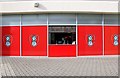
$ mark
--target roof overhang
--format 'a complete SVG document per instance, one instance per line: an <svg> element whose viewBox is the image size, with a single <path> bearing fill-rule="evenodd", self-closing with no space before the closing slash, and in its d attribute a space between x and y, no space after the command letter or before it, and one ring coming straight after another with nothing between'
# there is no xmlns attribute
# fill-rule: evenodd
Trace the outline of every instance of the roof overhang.
<svg viewBox="0 0 120 78"><path fill-rule="evenodd" d="M26 14L30 13L32 14L35 13L102 13L106 14L104 13L108 14L110 13L111 15L111 13L115 14L118 13L118 3L120 2L116 1L13 1L11 2L1 2L0 4L1 10L0 8L0 13L5 14L24 14L28 13ZM36 3L39 3L39 7L34 7L35 2Z"/></svg>

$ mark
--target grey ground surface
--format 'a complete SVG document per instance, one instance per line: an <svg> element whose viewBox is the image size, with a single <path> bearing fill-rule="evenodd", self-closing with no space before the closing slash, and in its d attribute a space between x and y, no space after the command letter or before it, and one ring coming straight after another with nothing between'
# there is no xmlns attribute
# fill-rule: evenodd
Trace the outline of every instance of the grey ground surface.
<svg viewBox="0 0 120 78"><path fill-rule="evenodd" d="M6 57L2 57L2 76L118 76L118 57L116 56L114 57L85 57L67 58L51 58L45 57L47 58L35 57Z"/></svg>

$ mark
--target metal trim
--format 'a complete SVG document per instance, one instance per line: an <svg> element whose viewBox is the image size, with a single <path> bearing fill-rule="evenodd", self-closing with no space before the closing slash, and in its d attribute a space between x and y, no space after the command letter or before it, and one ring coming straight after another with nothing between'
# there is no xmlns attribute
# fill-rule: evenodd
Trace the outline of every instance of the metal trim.
<svg viewBox="0 0 120 78"><path fill-rule="evenodd" d="M48 17L48 13L47 15L47 57L49 57L49 24Z"/></svg>
<svg viewBox="0 0 120 78"><path fill-rule="evenodd" d="M30 26L46 26L48 24L29 24L31 25L27 24L29 25L21 25L23 26L27 26L25 27Z"/></svg>
<svg viewBox="0 0 120 78"><path fill-rule="evenodd" d="M102 24L79 24L77 25L89 26L102 26Z"/></svg>
<svg viewBox="0 0 120 78"><path fill-rule="evenodd" d="M103 57L105 55L104 52L105 47L104 46L105 42L104 44L104 21L105 23L104 19L104 15L102 15L102 35L103 39L102 37L103 41L102 39L103 43L102 41L103 45L103 51L102 49L103 53Z"/></svg>
<svg viewBox="0 0 120 78"><path fill-rule="evenodd" d="M20 15L20 56L22 56L22 15Z"/></svg>
<svg viewBox="0 0 120 78"><path fill-rule="evenodd" d="M78 25L78 21L77 18L78 20L77 16L78 16L76 12L76 57L78 57L78 28L77 23Z"/></svg>
<svg viewBox="0 0 120 78"><path fill-rule="evenodd" d="M59 45L53 44L49 44L47 45L51 45L62 46L60 45L65 46L67 45L68 46L76 46L76 44L57 44Z"/></svg>
<svg viewBox="0 0 120 78"><path fill-rule="evenodd" d="M116 24L103 24L106 26L120 26L120 25Z"/></svg>
<svg viewBox="0 0 120 78"><path fill-rule="evenodd" d="M12 26L16 27L17 26L19 27L21 25L3 25L1 26L0 27L7 27L10 26L8 27Z"/></svg>
<svg viewBox="0 0 120 78"><path fill-rule="evenodd" d="M64 25L62 26L67 25L75 26L77 24L49 24L49 26L53 25L52 26L58 25L57 26L61 25L59 26Z"/></svg>

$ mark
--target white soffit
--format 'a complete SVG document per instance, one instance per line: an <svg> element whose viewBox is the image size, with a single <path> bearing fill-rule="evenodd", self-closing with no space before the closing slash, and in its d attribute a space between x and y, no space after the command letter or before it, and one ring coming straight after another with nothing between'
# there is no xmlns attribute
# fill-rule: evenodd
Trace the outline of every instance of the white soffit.
<svg viewBox="0 0 120 78"><path fill-rule="evenodd" d="M118 0L0 0L1 2L5 2L16 1L120 1Z"/></svg>
<svg viewBox="0 0 120 78"><path fill-rule="evenodd" d="M12 1L0 2L0 8L1 6L0 12L3 13L32 13L36 12L34 13L44 12L48 13L49 12L55 12L53 13L58 12L93 12L108 13L118 13L118 0L73 0L75 1L71 0L62 1L54 0L48 0L50 1L46 0L37 1L33 0L35 1L30 0L32 1ZM38 7L34 7L34 3L36 3L36 2L40 4L40 6Z"/></svg>

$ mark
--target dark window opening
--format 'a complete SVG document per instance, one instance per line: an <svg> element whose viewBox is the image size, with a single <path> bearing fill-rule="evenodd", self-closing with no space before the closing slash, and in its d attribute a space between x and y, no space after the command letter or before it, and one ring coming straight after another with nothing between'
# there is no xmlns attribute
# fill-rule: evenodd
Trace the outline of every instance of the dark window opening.
<svg viewBox="0 0 120 78"><path fill-rule="evenodd" d="M76 26L49 26L49 44L76 44Z"/></svg>

